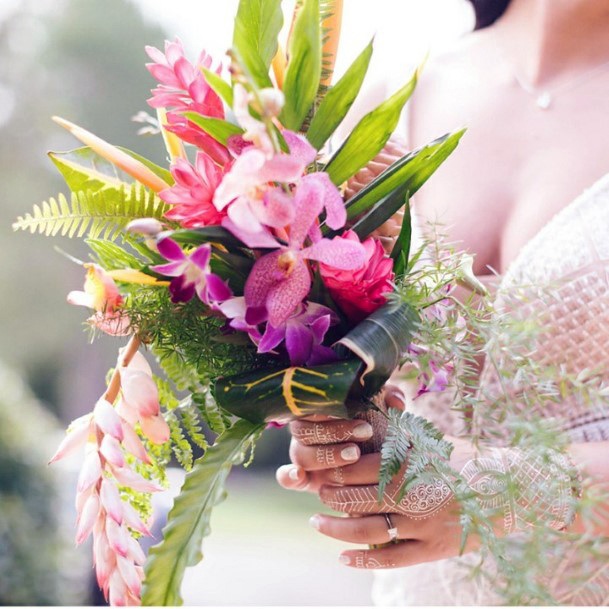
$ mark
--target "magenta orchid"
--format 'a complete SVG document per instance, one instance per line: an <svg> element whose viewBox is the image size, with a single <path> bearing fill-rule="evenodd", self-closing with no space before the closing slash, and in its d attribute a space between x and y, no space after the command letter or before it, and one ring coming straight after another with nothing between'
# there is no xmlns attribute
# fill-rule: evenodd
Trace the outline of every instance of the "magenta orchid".
<svg viewBox="0 0 609 609"><path fill-rule="evenodd" d="M212 225L219 225L226 216L226 212L217 210L213 203L214 194L224 175L222 170L204 151L199 151L196 156L196 160L194 166L185 159L177 159L171 168L171 173L175 180L175 185L158 193L161 199L173 207L165 214L165 218L179 222L184 228L194 228Z"/></svg>
<svg viewBox="0 0 609 609"><path fill-rule="evenodd" d="M224 108L221 100L206 81L201 68L212 69L212 58L203 51L195 66L185 58L184 49L180 40L176 38L173 42L166 41L164 53L155 47L147 46L145 50L154 63L147 64L147 68L160 85L152 91L153 97L147 101L153 108L168 108L166 128L185 141L206 150L215 161L222 165L231 160L228 150L196 125L185 118L184 112L192 111L208 117L224 118Z"/></svg>
<svg viewBox="0 0 609 609"><path fill-rule="evenodd" d="M302 179L295 192L293 201L295 218L289 229L290 235L288 245L258 259L254 265L246 283L244 294L247 306L246 321L252 325L268 320L272 327L278 328L284 324L308 294L311 284L311 278L307 260L317 261L340 269L351 270L361 267L365 260L365 251L360 243L336 238L332 240L323 238L303 249L304 240L310 235L320 213L327 204L328 197L327 186L322 174L311 174Z"/></svg>
<svg viewBox="0 0 609 609"><path fill-rule="evenodd" d="M329 327L338 322L338 317L331 309L316 303L308 302L300 305L292 316L276 328L269 323L258 345L258 353L265 353L270 352L278 347L284 340L291 366L313 366L327 363L338 360L336 353L330 348L322 344Z"/></svg>
<svg viewBox="0 0 609 609"><path fill-rule="evenodd" d="M231 297L232 293L227 284L217 275L210 271L211 246L207 244L201 245L187 255L174 240L164 237L157 242L158 252L171 263L154 266L150 269L169 277L174 277L170 284L169 288L173 302L187 302L196 294L203 303L213 306Z"/></svg>

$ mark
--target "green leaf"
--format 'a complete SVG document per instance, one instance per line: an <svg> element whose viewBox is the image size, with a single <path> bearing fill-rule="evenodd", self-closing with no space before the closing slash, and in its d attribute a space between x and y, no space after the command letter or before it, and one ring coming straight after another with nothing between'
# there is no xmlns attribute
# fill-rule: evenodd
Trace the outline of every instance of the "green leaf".
<svg viewBox="0 0 609 609"><path fill-rule="evenodd" d="M380 152L397 126L402 109L414 90L417 82L417 73L416 71L411 80L388 99L362 118L339 149L326 165L325 170L336 185L340 185L364 166Z"/></svg>
<svg viewBox="0 0 609 609"><path fill-rule="evenodd" d="M269 67L277 50L277 39L283 24L283 16L280 0L240 0L235 21L233 37L233 46L255 84L258 88L271 87L272 82L269 76Z"/></svg>
<svg viewBox="0 0 609 609"><path fill-rule="evenodd" d="M212 271L228 281L229 286L234 294L243 294L245 283L250 273L254 263L254 259L247 257L220 251L214 248L212 253L212 257L210 263Z"/></svg>
<svg viewBox="0 0 609 609"><path fill-rule="evenodd" d="M224 493L224 483L233 465L242 461L245 446L263 431L263 426L241 420L218 438L216 442L196 463L192 470L187 474L179 496L175 499L174 504L168 516L168 521L163 530L163 541L150 549L149 555L145 567L145 579L142 595L142 604L150 606L170 606L181 605L183 601L180 595L180 587L186 567L196 565L202 558L201 546L203 539L210 531L209 523L212 510Z"/></svg>
<svg viewBox="0 0 609 609"><path fill-rule="evenodd" d="M346 417L345 402L362 362L356 358L344 361L310 368L294 367L277 370L264 370L220 379L216 381L213 391L215 399L220 406L231 413L253 422L274 421L287 421L297 417L317 413Z"/></svg>
<svg viewBox="0 0 609 609"><path fill-rule="evenodd" d="M319 17L319 0L304 0L303 4L298 12L290 39L288 53L289 58L286 70L283 90L285 97L285 104L279 119L287 129L299 131L315 99L320 81L321 67L321 27Z"/></svg>
<svg viewBox="0 0 609 609"><path fill-rule="evenodd" d="M351 65L338 82L328 90L314 115L307 133L307 139L318 151L333 133L344 118L353 103L361 88L373 51L373 45L372 40Z"/></svg>
<svg viewBox="0 0 609 609"><path fill-rule="evenodd" d="M391 257L394 261L394 272L396 276L404 275L408 267L408 263L410 255L412 232L412 222L409 198L407 198L404 215L400 232L391 253Z"/></svg>
<svg viewBox="0 0 609 609"><path fill-rule="evenodd" d="M171 232L171 236L177 243L192 245L199 245L205 243L219 243L229 248L243 248L242 242L235 237L227 230L220 226L208 226L203 228L178 230Z"/></svg>
<svg viewBox="0 0 609 609"><path fill-rule="evenodd" d="M337 343L360 358L364 363L366 367L360 378L364 395L371 396L377 393L391 376L398 365L403 354L409 346L418 321L418 314L411 306L392 296L389 301L361 322Z"/></svg>
<svg viewBox="0 0 609 609"><path fill-rule="evenodd" d="M219 97L226 103L228 107L232 108L233 104L233 92L230 84L225 81L216 73L206 68L201 68L205 79L210 86Z"/></svg>
<svg viewBox="0 0 609 609"><path fill-rule="evenodd" d="M153 193L136 183L129 187L118 189L103 189L95 191L83 191L72 193L69 203L63 194L59 195L57 200L53 198L33 207L33 212L17 219L13 226L13 230L28 230L32 233L43 233L48 236L62 235L71 238L75 236L81 239L85 234L92 239L102 238L108 240L115 240L132 219L153 217L161 220L168 207Z"/></svg>
<svg viewBox="0 0 609 609"><path fill-rule="evenodd" d="M372 207L382 198L401 186L413 196L416 192L453 151L466 130L462 130L455 133L445 135L403 157L394 163L353 197L346 203L348 219L352 220Z"/></svg>
<svg viewBox="0 0 609 609"><path fill-rule="evenodd" d="M66 152L48 152L49 156L64 178L69 188L74 192L85 191L96 192L102 189L110 189L119 190L130 186L134 183L134 179L88 147L82 147ZM174 180L170 173L144 158L124 148L119 149L145 165L158 176L169 184L173 184Z"/></svg>
<svg viewBox="0 0 609 609"><path fill-rule="evenodd" d="M87 239L86 242L96 255L97 260L102 267L107 270L130 268L141 270L146 264L132 254L128 252L123 248L111 241L96 239Z"/></svg>
<svg viewBox="0 0 609 609"><path fill-rule="evenodd" d="M194 123L209 135L221 144L226 146L229 138L234 135L240 135L244 133L243 129L233 123L217 118L203 116L195 112L185 112L184 115L188 120Z"/></svg>
<svg viewBox="0 0 609 609"><path fill-rule="evenodd" d="M401 186L385 197L380 201L352 226L352 230L363 240L395 214L404 205L408 195L404 186Z"/></svg>

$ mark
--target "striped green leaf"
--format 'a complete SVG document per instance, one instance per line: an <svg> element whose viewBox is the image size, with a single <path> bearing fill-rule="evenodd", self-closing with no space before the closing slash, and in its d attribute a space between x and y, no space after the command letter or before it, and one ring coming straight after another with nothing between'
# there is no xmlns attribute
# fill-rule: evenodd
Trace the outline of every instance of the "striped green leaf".
<svg viewBox="0 0 609 609"><path fill-rule="evenodd" d="M234 135L240 135L244 133L243 129L233 123L217 118L203 116L195 112L185 112L184 115L188 120L194 123L219 143L226 146L229 138Z"/></svg>
<svg viewBox="0 0 609 609"><path fill-rule="evenodd" d="M327 91L314 115L307 133L307 139L318 151L331 136L342 121L353 103L360 90L369 65L373 50L372 40L356 59L337 83Z"/></svg>

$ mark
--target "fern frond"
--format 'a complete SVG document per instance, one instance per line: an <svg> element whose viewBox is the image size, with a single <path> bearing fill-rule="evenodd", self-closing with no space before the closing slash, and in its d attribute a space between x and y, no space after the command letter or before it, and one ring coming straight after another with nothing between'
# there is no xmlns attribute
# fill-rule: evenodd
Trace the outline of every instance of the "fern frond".
<svg viewBox="0 0 609 609"><path fill-rule="evenodd" d="M175 411L170 411L165 414L165 418L170 430L170 438L172 450L177 460L186 471L191 471L193 463L193 452L190 444L184 434L179 420Z"/></svg>
<svg viewBox="0 0 609 609"><path fill-rule="evenodd" d="M99 239L87 239L86 242L96 255L91 257L102 266L106 270L129 268L140 270L147 264L120 246L111 241Z"/></svg>
<svg viewBox="0 0 609 609"><path fill-rule="evenodd" d="M44 202L40 205L34 205L32 212L18 218L13 225L13 230L28 230L32 233L38 233L53 236L82 237L86 234L91 239L98 239L115 240L131 220L144 217L154 217L160 219L168 208L155 194L134 183L129 189L103 189L96 192L86 191L72 193L69 202L63 194Z"/></svg>
<svg viewBox="0 0 609 609"><path fill-rule="evenodd" d="M210 429L215 433L220 434L230 427L231 423L229 415L220 407L208 392L202 392L200 393L193 393L192 397L193 401L197 406L202 417L206 422Z"/></svg>

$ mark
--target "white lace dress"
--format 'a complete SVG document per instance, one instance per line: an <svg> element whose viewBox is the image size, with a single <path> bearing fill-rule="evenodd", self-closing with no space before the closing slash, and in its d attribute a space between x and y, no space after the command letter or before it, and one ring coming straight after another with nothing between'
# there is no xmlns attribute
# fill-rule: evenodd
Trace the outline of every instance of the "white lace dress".
<svg viewBox="0 0 609 609"><path fill-rule="evenodd" d="M497 295L497 307L522 320L534 319L541 331L536 334L534 356L538 364L556 366L571 373L589 369L599 369L605 380L609 382L609 173L556 215L521 251L502 278ZM471 579L471 567L480 558L475 552L458 558L438 561L403 569L376 571L372 600L378 605L495 605L503 603L489 582L480 583ZM573 605L609 605L609 561L581 562L582 558L566 547L561 562L548 578L547 586L558 603ZM609 439L609 406L597 404L583 404L573 400L544 408L543 417L556 417L573 442L595 442ZM415 400L413 407L418 413L431 419L446 433L460 435L458 416L450 411L450 404L432 395ZM481 385L488 394L498 386L496 377L490 369L484 369L481 378ZM568 583L568 574L584 571L586 582L573 585ZM514 300L511 296L516 289L528 291L527 297ZM541 294L537 286L553 286Z"/></svg>

